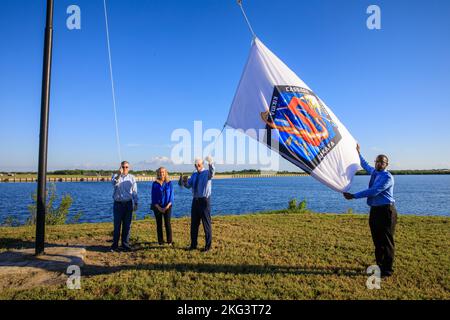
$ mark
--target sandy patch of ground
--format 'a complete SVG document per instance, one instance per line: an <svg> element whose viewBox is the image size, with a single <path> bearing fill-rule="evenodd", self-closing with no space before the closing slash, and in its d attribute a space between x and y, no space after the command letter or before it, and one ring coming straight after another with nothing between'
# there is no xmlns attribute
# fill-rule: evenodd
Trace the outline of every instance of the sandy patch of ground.
<svg viewBox="0 0 450 320"><path fill-rule="evenodd" d="M51 245L45 248L45 254L38 256L34 256L34 249L14 249L0 253L0 290L4 288L13 287L17 289L28 289L36 286L60 284L66 282L68 277L67 268L73 264L81 268L84 264L84 259L86 254L86 250L82 246L70 247L60 245L56 246Z"/></svg>

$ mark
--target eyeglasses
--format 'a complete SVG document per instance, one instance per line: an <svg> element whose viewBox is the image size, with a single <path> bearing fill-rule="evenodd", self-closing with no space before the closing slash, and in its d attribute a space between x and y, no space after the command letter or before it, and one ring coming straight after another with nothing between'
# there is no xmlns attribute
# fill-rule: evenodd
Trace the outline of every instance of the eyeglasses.
<svg viewBox="0 0 450 320"><path fill-rule="evenodd" d="M389 162L384 161L376 160L373 162L378 163L386 163L386 164Z"/></svg>
<svg viewBox="0 0 450 320"><path fill-rule="evenodd" d="M122 168L123 168L125 169L130 167L126 166L122 166Z"/></svg>

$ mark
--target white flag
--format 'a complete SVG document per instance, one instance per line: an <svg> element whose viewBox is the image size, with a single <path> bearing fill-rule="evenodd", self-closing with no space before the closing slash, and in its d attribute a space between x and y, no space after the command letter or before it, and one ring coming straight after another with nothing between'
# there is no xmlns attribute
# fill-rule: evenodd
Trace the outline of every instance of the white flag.
<svg viewBox="0 0 450 320"><path fill-rule="evenodd" d="M256 37L253 42L249 57L232 104L226 124L232 128L245 130L252 129L245 133L258 140L279 153L283 157L334 190L344 192L349 189L354 175L359 168L359 158L356 148L356 142L349 132L319 97L291 70ZM266 130L264 135L252 134L253 129L257 131L261 129Z"/></svg>

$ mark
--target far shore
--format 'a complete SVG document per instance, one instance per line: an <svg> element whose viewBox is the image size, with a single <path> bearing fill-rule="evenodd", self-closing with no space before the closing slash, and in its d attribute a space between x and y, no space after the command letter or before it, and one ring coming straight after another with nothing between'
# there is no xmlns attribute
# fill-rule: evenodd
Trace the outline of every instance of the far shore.
<svg viewBox="0 0 450 320"><path fill-rule="evenodd" d="M90 176L68 175L53 175L49 174L47 177L47 181L52 182L107 182L111 180L111 176ZM259 178L276 177L299 176L309 176L305 173L274 174L219 174L214 175L214 179L223 179L246 178ZM37 182L37 175L26 175L16 174L18 175L4 177L0 177L0 182L4 182L6 183L10 182L14 183L23 182ZM135 175L137 182L151 181L155 180L155 176L141 175ZM170 177L172 181L179 181L179 175L173 175Z"/></svg>
<svg viewBox="0 0 450 320"><path fill-rule="evenodd" d="M106 182L111 179L111 175L105 175L104 173L100 175L86 174L57 174L47 173L47 181L52 182ZM256 178L283 177L304 176L309 176L309 174L302 172L267 172L255 173L237 172L235 173L216 173L213 179ZM37 181L37 173L0 173L0 183L4 183L33 182ZM446 175L450 174L450 170L446 169L434 169L432 170L389 170L394 175ZM155 174L131 173L135 175L137 182L151 181L155 180ZM178 181L180 173L175 173L171 174L171 181ZM362 171L358 171L355 175L369 175ZM183 175L189 175L192 173L183 173Z"/></svg>

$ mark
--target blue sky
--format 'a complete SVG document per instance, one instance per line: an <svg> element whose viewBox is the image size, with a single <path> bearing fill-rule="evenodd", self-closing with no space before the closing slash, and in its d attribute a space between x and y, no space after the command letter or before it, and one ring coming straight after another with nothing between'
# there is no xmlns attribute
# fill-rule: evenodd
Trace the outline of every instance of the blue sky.
<svg viewBox="0 0 450 320"><path fill-rule="evenodd" d="M259 38L313 89L329 106L359 142L366 157L370 159L380 152L390 155L392 169L450 168L450 125L450 1L366 1L360 0L280 1L244 0L246 11ZM193 129L193 121L202 119L204 128L222 128L249 51L251 38L235 0L151 1L108 0L109 21L122 153L130 162L151 167L156 165L156 157L169 157L171 148L170 135L175 128ZM55 0L54 41L49 142L49 169L74 168L110 168L118 166L102 0ZM0 0L0 38L2 42L0 53L0 170L36 170L37 162L45 0ZM74 3L81 8L81 30L67 30L66 25L66 8ZM381 7L381 30L369 30L366 26L366 9L372 3Z"/></svg>

